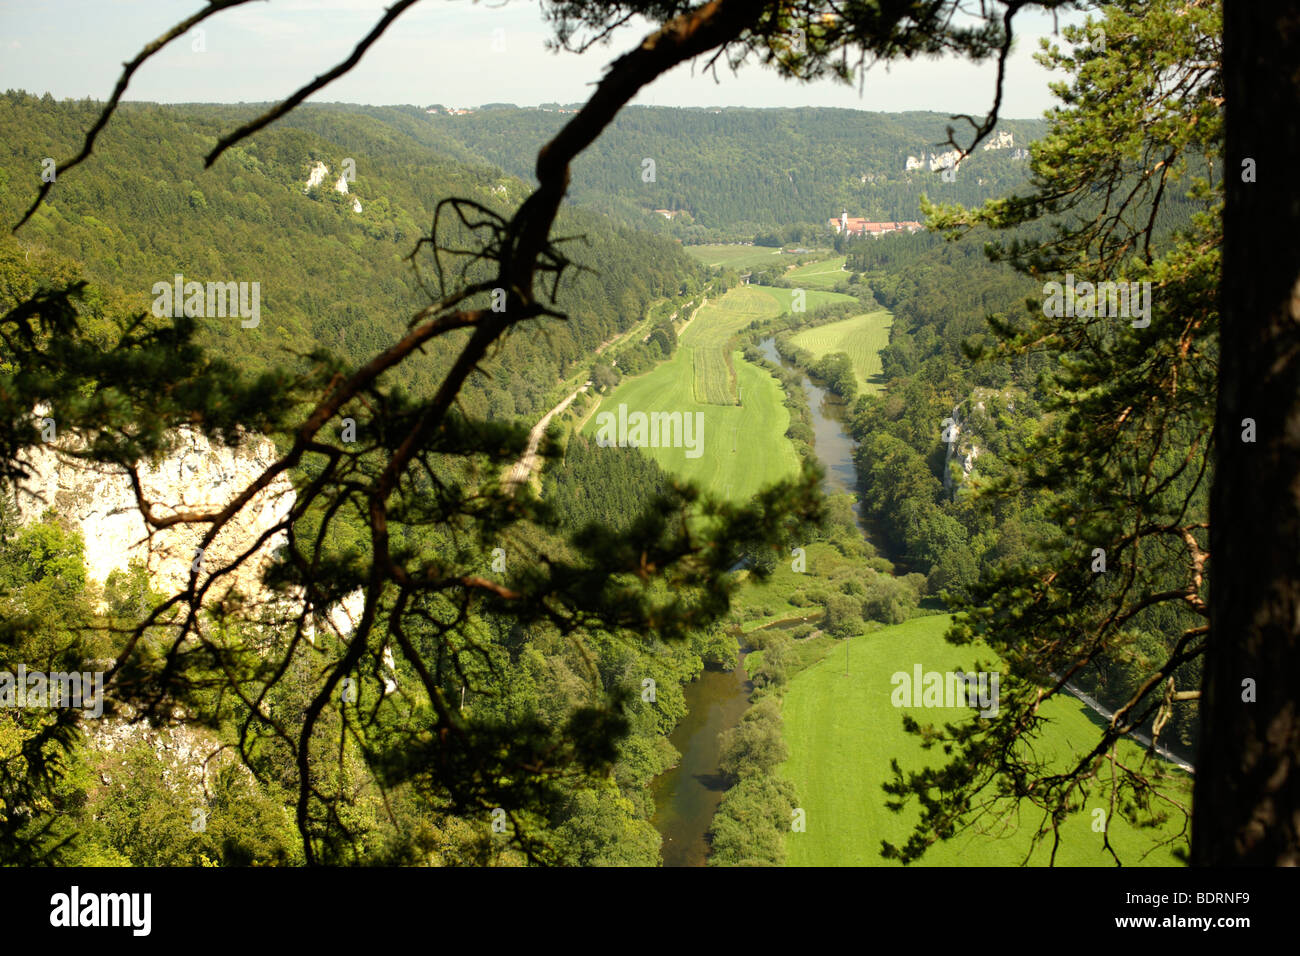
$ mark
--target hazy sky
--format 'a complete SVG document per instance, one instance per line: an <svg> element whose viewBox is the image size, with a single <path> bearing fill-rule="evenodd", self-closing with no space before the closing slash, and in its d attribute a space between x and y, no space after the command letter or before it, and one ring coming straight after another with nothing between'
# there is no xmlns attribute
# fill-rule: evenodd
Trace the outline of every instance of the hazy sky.
<svg viewBox="0 0 1300 956"><path fill-rule="evenodd" d="M546 52L543 41L550 35L535 1L426 0L401 16L353 72L325 89L317 99L357 103L474 106L489 102L511 102L523 106L584 100L606 64L643 35L645 23L621 29L612 46L598 46L584 55ZM206 23L199 53L194 32L173 42L136 73L125 98L166 102L232 102L277 100L347 56L392 0L269 0L217 14ZM122 66L146 43L203 6L199 0L0 0L0 86L63 98L108 98ZM718 81L686 64L643 91L636 102L664 106L825 106L887 111L919 110L982 113L990 106L995 69L947 59L917 61L869 71L863 92L830 81L799 85L752 64L736 75L720 68ZM1049 74L1031 60L1039 36L1052 32L1051 18L1026 16L1009 75L1002 115L1008 118L1038 117L1050 105Z"/></svg>

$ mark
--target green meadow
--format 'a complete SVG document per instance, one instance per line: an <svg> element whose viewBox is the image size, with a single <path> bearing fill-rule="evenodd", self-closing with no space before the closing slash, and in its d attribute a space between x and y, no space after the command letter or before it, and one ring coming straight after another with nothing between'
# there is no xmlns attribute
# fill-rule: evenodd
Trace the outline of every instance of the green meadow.
<svg viewBox="0 0 1300 956"><path fill-rule="evenodd" d="M741 270L776 267L782 269L808 255L808 253L797 255L783 252L779 249L761 246L727 244L685 245L684 250L706 265L719 266Z"/></svg>
<svg viewBox="0 0 1300 956"><path fill-rule="evenodd" d="M732 381L732 367L729 344L732 337L756 319L777 314L771 298L753 287L741 286L729 291L722 297L703 306L681 336L681 345L692 349L692 377L695 399L702 404L736 405L738 398L735 386L742 383Z"/></svg>
<svg viewBox="0 0 1300 956"><path fill-rule="evenodd" d="M844 352L850 356L861 392L879 391L878 379L882 370L879 352L888 345L892 316L887 310L880 310L801 331L791 338L793 345L806 350L819 359L829 353Z"/></svg>
<svg viewBox="0 0 1300 956"><path fill-rule="evenodd" d="M793 677L784 697L784 735L791 755L778 772L794 783L806 818L806 831L786 833L788 864L794 866L894 865L879 856L882 838L901 846L921 814L914 800L898 815L886 809L882 784L890 778L890 759L897 758L904 772L943 762L943 753L923 750L918 738L903 731L901 717L908 712L922 723L950 721L955 711L892 706L892 674L922 665L924 671L951 671L974 666L980 650L950 645L942 638L950 618L938 615L917 618L836 644L822 660ZM1031 835L1041 817L1026 803L1018 819L1014 813L983 821L950 840L933 845L919 862L931 866L1006 866L1023 864L1046 865L1051 853L1051 835L1031 851ZM1181 811L1174 810L1158 830L1134 828L1117 814L1109 817L1109 838L1125 865L1180 865L1171 852L1174 846L1186 847ZM1051 722L1035 747L1059 765L1095 743L1099 729L1088 709L1071 698L1052 698L1041 709ZM1108 794L1100 781L1094 781L1085 808L1065 821L1055 864L1073 866L1114 866L1113 860L1103 848L1101 834L1093 831L1094 808L1110 812ZM1189 778L1177 771L1169 792L1188 806ZM1141 747L1125 740L1119 749L1126 762L1140 760Z"/></svg>
<svg viewBox="0 0 1300 956"><path fill-rule="evenodd" d="M790 271L783 277L801 287L831 289L835 284L848 279L850 273L843 270L846 260L845 255L797 267Z"/></svg>
<svg viewBox="0 0 1300 956"><path fill-rule="evenodd" d="M823 290L809 288L804 290L805 304L806 311L810 312L822 305L856 301L853 297ZM769 313L773 315L792 311L792 300L796 290L763 286L748 286L747 288L759 291L771 298L777 304L777 311Z"/></svg>
<svg viewBox="0 0 1300 956"><path fill-rule="evenodd" d="M755 289L740 287L702 309L683 334L675 356L645 374L618 384L584 425L583 434L596 438L601 412L617 413L619 404L626 404L629 412L703 413L703 423L698 457L687 457L688 448L642 448L666 470L696 483L712 494L739 503L747 502L762 487L798 473L798 460L791 442L783 436L790 423L780 383L763 369L744 362L740 352L729 352L726 347L730 337L758 316L776 314L769 300ZM716 396L717 377L731 374L725 363L729 355L744 404L736 405L728 390L728 402L716 403L700 399ZM707 373L702 388L697 357L699 353Z"/></svg>
<svg viewBox="0 0 1300 956"><path fill-rule="evenodd" d="M759 318L774 316L779 313L779 300L770 295L771 292L788 292L756 286L743 285L733 288L720 298L711 301L700 309L696 317L681 335L681 344L692 347L722 347L737 333Z"/></svg>

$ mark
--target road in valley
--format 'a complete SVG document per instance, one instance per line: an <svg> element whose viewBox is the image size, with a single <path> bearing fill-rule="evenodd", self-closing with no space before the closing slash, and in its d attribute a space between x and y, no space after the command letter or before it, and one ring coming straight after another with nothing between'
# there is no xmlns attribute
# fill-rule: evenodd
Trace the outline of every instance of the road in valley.
<svg viewBox="0 0 1300 956"><path fill-rule="evenodd" d="M541 441L552 418L566 409L580 393L585 392L590 383L586 383L574 391L548 412L534 425L529 434L529 439L525 450L519 459L506 470L502 480L504 489L508 492L512 492L522 483L529 480L538 468L541 460L538 451Z"/></svg>

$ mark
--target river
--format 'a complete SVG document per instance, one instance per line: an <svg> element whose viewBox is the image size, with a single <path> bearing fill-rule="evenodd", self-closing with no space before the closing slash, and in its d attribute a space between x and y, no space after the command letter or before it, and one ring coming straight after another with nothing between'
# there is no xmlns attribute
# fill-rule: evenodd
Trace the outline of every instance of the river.
<svg viewBox="0 0 1300 956"><path fill-rule="evenodd" d="M854 454L857 444L852 437L847 422L849 411L844 402L836 395L813 383L805 372L782 358L776 349L774 339L769 337L759 342L758 347L767 359L786 370L798 373L811 414L815 440L815 453L825 470L822 488L824 494L855 494L854 511L861 525L862 519L856 498L857 478L854 462Z"/></svg>
<svg viewBox="0 0 1300 956"><path fill-rule="evenodd" d="M728 672L714 666L707 667L700 677L683 688L688 713L673 730L668 740L683 755L680 763L654 780L656 812L653 822L663 838L662 855L664 866L704 866L707 853L706 833L726 786L719 767L720 748L719 733L736 725L747 708L752 686L745 676L743 651L736 668Z"/></svg>
<svg viewBox="0 0 1300 956"><path fill-rule="evenodd" d="M726 787L718 764L720 755L719 734L737 724L746 710L752 686L745 677L743 648L737 667L730 672L714 667L706 668L702 675L683 689L687 712L668 739L683 756L679 765L654 779L656 810L653 822L663 839L662 850L663 866L705 866L708 848L706 833ZM801 373L801 383L811 411L816 453L825 470L822 489L825 494L853 493L857 487L853 456L856 445L844 421L848 414L843 402ZM770 337L758 343L766 358L787 369L799 371L780 357ZM854 509L861 526L863 520L855 501Z"/></svg>

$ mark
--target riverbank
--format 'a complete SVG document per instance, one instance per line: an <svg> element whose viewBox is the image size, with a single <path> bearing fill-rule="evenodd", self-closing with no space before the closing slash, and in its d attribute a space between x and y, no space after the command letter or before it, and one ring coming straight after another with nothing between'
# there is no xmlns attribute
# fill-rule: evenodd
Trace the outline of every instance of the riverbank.
<svg viewBox="0 0 1300 956"><path fill-rule="evenodd" d="M708 852L707 831L727 786L719 765L721 750L720 735L737 724L748 706L753 686L746 676L746 651L742 650L732 671L726 671L714 666L706 668L702 675L683 688L687 713L670 734L669 741L682 755L679 764L655 779L656 814L651 821L663 839L661 851L664 866L705 866Z"/></svg>

